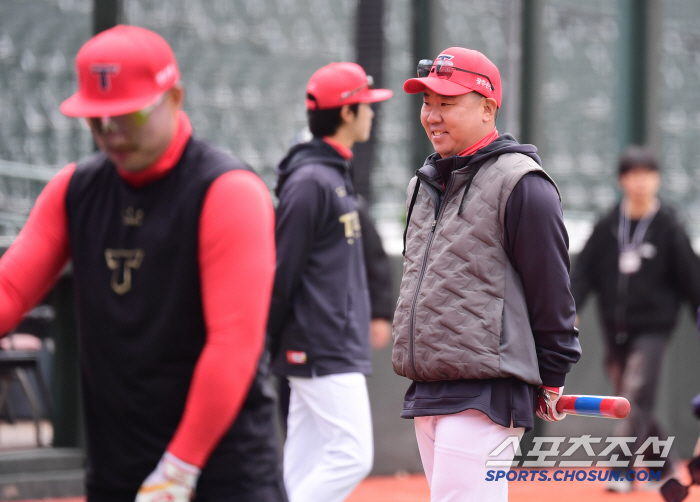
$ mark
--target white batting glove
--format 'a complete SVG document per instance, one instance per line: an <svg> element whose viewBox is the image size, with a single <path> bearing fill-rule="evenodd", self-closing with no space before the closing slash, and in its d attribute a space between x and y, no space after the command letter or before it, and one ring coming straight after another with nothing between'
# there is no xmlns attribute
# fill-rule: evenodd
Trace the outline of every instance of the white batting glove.
<svg viewBox="0 0 700 502"><path fill-rule="evenodd" d="M546 421L553 422L562 420L566 415L566 413L561 413L556 410L556 404L563 392L563 387L555 387L541 386L538 390L538 402L536 414L538 417Z"/></svg>
<svg viewBox="0 0 700 502"><path fill-rule="evenodd" d="M188 502L194 497L194 489L200 473L200 469L179 459L166 451L155 469L143 482L137 494L135 502Z"/></svg>

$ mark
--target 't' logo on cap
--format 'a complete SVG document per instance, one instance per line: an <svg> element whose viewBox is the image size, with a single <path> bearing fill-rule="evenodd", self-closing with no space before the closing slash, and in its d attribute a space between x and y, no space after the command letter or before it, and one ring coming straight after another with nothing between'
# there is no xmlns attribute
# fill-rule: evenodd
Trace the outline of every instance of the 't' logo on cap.
<svg viewBox="0 0 700 502"><path fill-rule="evenodd" d="M111 86L111 76L119 74L120 68L120 64L106 64L101 63L97 64L90 65L90 72L98 76L99 80L99 84L100 90L105 92L110 90Z"/></svg>

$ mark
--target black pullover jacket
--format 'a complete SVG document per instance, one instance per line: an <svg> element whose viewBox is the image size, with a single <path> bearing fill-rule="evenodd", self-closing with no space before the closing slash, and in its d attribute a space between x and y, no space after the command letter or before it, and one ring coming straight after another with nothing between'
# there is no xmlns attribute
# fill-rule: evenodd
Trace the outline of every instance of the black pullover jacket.
<svg viewBox="0 0 700 502"><path fill-rule="evenodd" d="M681 300L689 299L694 314L700 304L700 263L673 208L662 203L647 230L641 246L642 261L640 271L627 275L619 273L618 223L619 219L619 203L596 224L590 237L576 260L571 274L572 290L577 307L580 312L590 292L596 293L603 326L609 343L623 344L641 333L654 333L669 336L675 324ZM632 221L632 233L638 222Z"/></svg>
<svg viewBox="0 0 700 502"><path fill-rule="evenodd" d="M275 373L286 376L308 377L353 372L369 374L371 369L369 339L370 308L357 203L350 176L350 163L320 137L308 142L294 146L276 168L279 176L276 191L279 201L276 214L277 265L268 326L268 339L272 354L272 368Z"/></svg>

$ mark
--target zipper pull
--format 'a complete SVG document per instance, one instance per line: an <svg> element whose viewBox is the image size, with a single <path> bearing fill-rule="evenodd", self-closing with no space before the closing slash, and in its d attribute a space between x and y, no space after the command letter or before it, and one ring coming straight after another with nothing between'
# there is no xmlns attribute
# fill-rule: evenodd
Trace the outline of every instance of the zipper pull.
<svg viewBox="0 0 700 502"><path fill-rule="evenodd" d="M435 231L436 224L437 220L435 219L432 223L431 233Z"/></svg>

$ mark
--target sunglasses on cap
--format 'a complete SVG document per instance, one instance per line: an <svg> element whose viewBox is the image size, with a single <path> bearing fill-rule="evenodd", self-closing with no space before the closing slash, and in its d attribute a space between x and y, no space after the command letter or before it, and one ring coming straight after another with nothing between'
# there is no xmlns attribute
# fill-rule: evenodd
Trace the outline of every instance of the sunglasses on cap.
<svg viewBox="0 0 700 502"><path fill-rule="evenodd" d="M367 79L366 83L355 89L350 91L343 92L341 95L341 100L344 100L366 89L370 89L369 90L373 89L374 83L372 75L367 75Z"/></svg>
<svg viewBox="0 0 700 502"><path fill-rule="evenodd" d="M434 72L438 78L446 79L450 79L455 70L479 76L487 79L492 91L495 89L490 78L486 75L459 68L455 67L452 61L446 60L442 60L435 64L432 60L426 59L418 61L417 72L418 77L423 78L427 77Z"/></svg>
<svg viewBox="0 0 700 502"><path fill-rule="evenodd" d="M116 116L94 117L88 117L86 119L91 129L97 134L120 133L126 133L142 127L146 124L152 112L162 104L169 93L165 92L152 104L140 110L123 115Z"/></svg>
<svg viewBox="0 0 700 502"><path fill-rule="evenodd" d="M700 455L691 460L688 465L688 469L691 476L691 485L687 486L680 483L677 479L673 478L665 482L660 489L661 494L663 497L665 502L682 502L688 495L690 486L695 485L700 485Z"/></svg>

